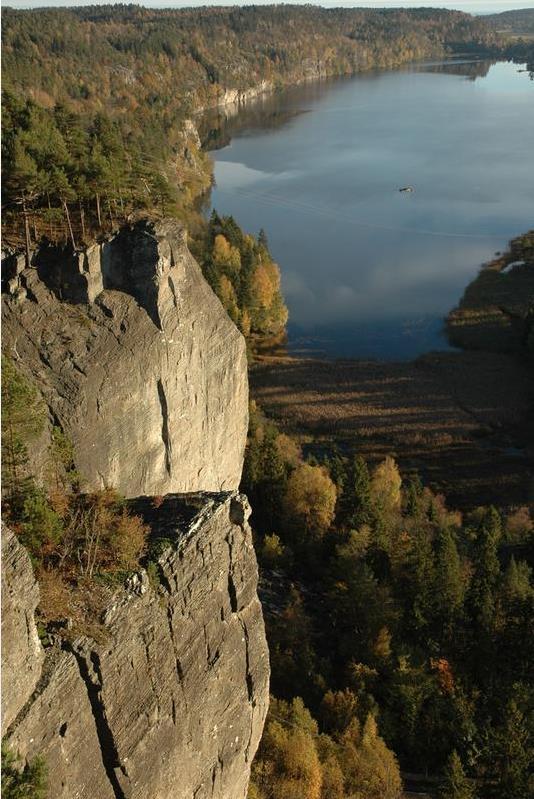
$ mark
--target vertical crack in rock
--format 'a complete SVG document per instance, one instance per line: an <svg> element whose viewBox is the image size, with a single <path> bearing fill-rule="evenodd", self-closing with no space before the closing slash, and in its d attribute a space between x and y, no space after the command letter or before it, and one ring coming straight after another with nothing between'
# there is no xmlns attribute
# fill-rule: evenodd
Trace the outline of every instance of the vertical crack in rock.
<svg viewBox="0 0 534 799"><path fill-rule="evenodd" d="M170 275L168 278L168 284L172 295L174 306L178 310L178 299L175 285L173 280ZM175 259L171 258L171 269L174 265L174 260Z"/></svg>
<svg viewBox="0 0 534 799"><path fill-rule="evenodd" d="M52 416L58 419L72 443L85 492L110 484L126 497L234 489L240 484L247 430L248 394L245 341L204 278L201 269L188 250L185 231L176 220L152 222L141 219L73 257L68 249L43 245L36 250L38 268L23 269L18 278L28 294L26 303L6 293L2 302L3 348L23 363L27 376L35 381L45 397ZM39 447L29 454L31 467L40 470ZM66 292L63 303L57 296L60 285ZM158 443L163 433L166 455ZM159 379L159 402L153 391ZM84 272L84 258L91 267Z"/></svg>
<svg viewBox="0 0 534 799"><path fill-rule="evenodd" d="M226 538L226 542L228 547L229 553L228 580L228 590L231 612L234 613L238 612L238 608L237 591L233 575L234 566L233 561L233 555L232 542L229 534Z"/></svg>
<svg viewBox="0 0 534 799"><path fill-rule="evenodd" d="M250 668L249 643L249 637L247 627L245 623L241 617L239 617L240 622L244 633L245 651L246 684L247 684L248 699L252 706L255 706L254 695L254 687L253 680Z"/></svg>
<svg viewBox="0 0 534 799"><path fill-rule="evenodd" d="M157 388L162 420L162 428L161 433L162 439L165 449L165 466L169 479L172 475L172 465L171 454L172 448L170 439L169 428L168 405L161 378L157 382Z"/></svg>
<svg viewBox="0 0 534 799"><path fill-rule="evenodd" d="M116 772L117 767L126 777L126 772L120 761L113 735L107 719L101 695L102 677L100 670L100 661L97 652L90 653L90 662L82 652L72 649L78 665L80 675L85 685L95 724L97 736L99 742L103 766L116 799L128 799L119 781Z"/></svg>
<svg viewBox="0 0 534 799"><path fill-rule="evenodd" d="M249 763L250 750L254 728L254 713L256 705L256 701L254 695L254 683L250 667L249 644L249 638L247 626L240 615L239 620L243 629L245 645L245 657L246 679L247 690L250 707L250 725L248 741L245 750L245 761Z"/></svg>
<svg viewBox="0 0 534 799"><path fill-rule="evenodd" d="M230 601L230 605L232 613L236 613L238 609L237 597L237 593L235 585L231 571L229 571L228 578L228 592Z"/></svg>
<svg viewBox="0 0 534 799"><path fill-rule="evenodd" d="M212 659L209 638L207 633L207 629L204 623L203 630L204 640L206 652L206 660L209 668Z"/></svg>

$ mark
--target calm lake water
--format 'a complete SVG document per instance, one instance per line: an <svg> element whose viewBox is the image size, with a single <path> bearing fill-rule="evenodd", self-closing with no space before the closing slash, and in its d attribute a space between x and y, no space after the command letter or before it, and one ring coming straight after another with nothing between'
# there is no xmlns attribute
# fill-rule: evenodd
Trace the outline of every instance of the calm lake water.
<svg viewBox="0 0 534 799"><path fill-rule="evenodd" d="M212 143L231 142L214 152L216 185L211 204L221 214L232 214L246 231L266 230L273 255L281 267L284 294L290 311L289 347L292 352L339 357L410 358L431 349L448 349L442 322L482 263L504 249L509 239L534 225L534 83L524 68L510 63L453 62L412 66L399 71L374 73L291 89L248 106L233 118L219 116L210 121ZM400 186L413 186L413 193L399 193Z"/></svg>

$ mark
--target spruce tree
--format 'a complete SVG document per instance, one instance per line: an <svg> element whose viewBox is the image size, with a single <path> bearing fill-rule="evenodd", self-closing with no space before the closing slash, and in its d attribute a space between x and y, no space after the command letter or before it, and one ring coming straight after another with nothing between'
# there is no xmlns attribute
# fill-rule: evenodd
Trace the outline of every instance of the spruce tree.
<svg viewBox="0 0 534 799"><path fill-rule="evenodd" d="M406 512L408 516L416 517L421 512L422 508L423 486L418 474L410 479L406 492Z"/></svg>
<svg viewBox="0 0 534 799"><path fill-rule="evenodd" d="M469 596L472 612L480 628L487 632L491 631L494 622L495 604L495 593L500 571L497 549L501 534L501 521L498 513L492 506L485 513L479 525L473 556L474 571L471 583Z"/></svg>
<svg viewBox="0 0 534 799"><path fill-rule="evenodd" d="M527 718L514 700L510 700L506 706L504 721L496 735L494 753L499 771L499 779L498 794L501 799L530 799L534 793L534 775L532 769L534 761L534 748L532 740L532 721Z"/></svg>
<svg viewBox="0 0 534 799"><path fill-rule="evenodd" d="M344 495L344 501L347 513L349 525L356 529L360 527L364 524L371 524L373 520L373 514L371 494L371 484L369 471L365 460L360 456L356 456L353 461Z"/></svg>
<svg viewBox="0 0 534 799"><path fill-rule="evenodd" d="M461 563L453 533L447 528L439 531L437 542L436 569L435 578L435 594L438 614L443 624L450 626L458 613L463 603L465 588Z"/></svg>
<svg viewBox="0 0 534 799"><path fill-rule="evenodd" d="M444 770L443 780L440 786L438 793L439 799L474 799L475 793L472 783L466 776L458 753L454 750L451 754Z"/></svg>

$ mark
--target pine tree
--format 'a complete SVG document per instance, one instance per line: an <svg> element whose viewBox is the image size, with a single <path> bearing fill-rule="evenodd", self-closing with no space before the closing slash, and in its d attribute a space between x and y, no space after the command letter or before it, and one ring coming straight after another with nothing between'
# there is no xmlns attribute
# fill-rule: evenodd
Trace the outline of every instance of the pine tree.
<svg viewBox="0 0 534 799"><path fill-rule="evenodd" d="M263 228L259 230L258 239L258 245L262 248L267 252L269 252L269 247L267 235L264 229Z"/></svg>
<svg viewBox="0 0 534 799"><path fill-rule="evenodd" d="M282 502L287 478L285 468L276 444L276 431L268 429L265 432L259 448L257 467L257 482L254 488L254 495L257 506L257 515L265 525L267 532L277 528L282 508Z"/></svg>
<svg viewBox="0 0 534 799"><path fill-rule="evenodd" d="M102 227L101 196L106 193L108 187L108 178L110 166L108 161L104 155L101 147L99 143L95 143L91 152L88 164L88 183L94 194L96 206L98 225Z"/></svg>
<svg viewBox="0 0 534 799"><path fill-rule="evenodd" d="M458 613L463 603L465 591L465 587L460 558L454 537L450 528L438 531L435 579L435 592L438 614L444 624L450 626Z"/></svg>
<svg viewBox="0 0 534 799"><path fill-rule="evenodd" d="M63 208L68 228L70 239L73 249L77 249L69 211L68 203L76 199L76 194L70 183L66 173L63 168L55 168L52 173L52 188L54 195L58 197Z"/></svg>
<svg viewBox="0 0 534 799"><path fill-rule="evenodd" d="M474 788L471 781L466 777L459 754L454 750L451 754L445 767L443 779L438 792L439 799L474 799L475 795Z"/></svg>
<svg viewBox="0 0 534 799"><path fill-rule="evenodd" d="M416 517L422 511L423 485L418 475L410 479L406 492L406 512L408 516Z"/></svg>
<svg viewBox="0 0 534 799"><path fill-rule="evenodd" d="M343 497L344 508L348 518L348 525L356 529L365 524L371 524L374 518L372 505L371 492L371 484L369 471L365 460L360 456L356 456L353 461L350 471Z"/></svg>
<svg viewBox="0 0 534 799"><path fill-rule="evenodd" d="M31 256L30 252L31 248L28 212L30 203L39 195L40 174L35 160L30 156L21 140L17 138L14 142L13 148L4 177L5 186L14 203L20 206L22 210L24 225L26 256L26 266L30 266Z"/></svg>
<svg viewBox="0 0 534 799"><path fill-rule="evenodd" d="M414 625L416 630L427 628L433 618L436 598L434 594L435 574L435 558L429 529L422 525L415 533L413 547L408 566L407 594L412 596L410 619L410 623Z"/></svg>
<svg viewBox="0 0 534 799"><path fill-rule="evenodd" d="M45 407L37 391L21 374L9 357L2 355L2 441L3 491L9 498L11 512L22 507L28 486L25 467L27 462L27 445L41 433L45 419Z"/></svg>
<svg viewBox="0 0 534 799"><path fill-rule="evenodd" d="M501 594L505 603L508 604L517 600L522 601L530 597L534 593L534 589L531 582L532 573L532 569L525 560L521 560L517 562L514 556L512 556L504 574L501 587Z"/></svg>
<svg viewBox="0 0 534 799"><path fill-rule="evenodd" d="M532 765L534 761L534 748L532 738L532 725L518 706L515 701L511 699L506 706L504 721L495 738L494 754L499 770L499 781L498 794L501 799L530 799L534 791L534 775L532 771Z"/></svg>
<svg viewBox="0 0 534 799"><path fill-rule="evenodd" d="M35 758L32 762L23 765L19 763L19 759L12 751L8 749L7 744L2 744L2 799L45 799L47 792L47 770L44 760L40 757Z"/></svg>
<svg viewBox="0 0 534 799"><path fill-rule="evenodd" d="M488 632L493 628L495 608L495 593L500 570L497 549L501 534L501 521L498 512L493 508L489 508L485 513L479 525L473 556L474 573L472 578L469 595L472 611L477 622L484 631Z"/></svg>

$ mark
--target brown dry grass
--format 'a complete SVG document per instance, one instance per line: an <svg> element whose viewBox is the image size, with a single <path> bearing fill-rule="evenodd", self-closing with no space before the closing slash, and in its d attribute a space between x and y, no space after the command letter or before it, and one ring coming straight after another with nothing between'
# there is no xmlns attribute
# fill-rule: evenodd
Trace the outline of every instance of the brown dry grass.
<svg viewBox="0 0 534 799"><path fill-rule="evenodd" d="M514 357L502 353L431 353L411 363L386 363L366 361L319 361L284 357L264 358L251 372L252 395L268 413L277 419L283 430L313 442L312 451L337 444L347 451L356 450L373 461L392 453L405 471L419 471L424 480L462 507L489 502L506 505L534 500L534 482L532 476L532 455L519 456L506 451L525 437L534 391L534 380L527 367Z"/></svg>
<svg viewBox="0 0 534 799"><path fill-rule="evenodd" d="M88 580L70 581L58 570L42 568L38 574L40 598L38 614L45 626L54 623L60 631L62 637L72 640L81 635L86 635L97 641L103 641L106 635L105 628L101 621L102 615L110 601L113 591L109 586Z"/></svg>

